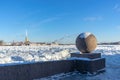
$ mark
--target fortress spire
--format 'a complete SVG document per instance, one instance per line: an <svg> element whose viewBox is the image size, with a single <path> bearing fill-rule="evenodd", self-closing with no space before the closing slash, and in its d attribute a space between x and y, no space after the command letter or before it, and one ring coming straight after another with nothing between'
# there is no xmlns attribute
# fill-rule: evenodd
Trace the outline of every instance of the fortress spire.
<svg viewBox="0 0 120 80"><path fill-rule="evenodd" d="M27 29L26 31L26 38L28 36Z"/></svg>
<svg viewBox="0 0 120 80"><path fill-rule="evenodd" d="M25 45L29 45L30 43L30 42L28 38L28 33L26 29L26 32L25 41Z"/></svg>

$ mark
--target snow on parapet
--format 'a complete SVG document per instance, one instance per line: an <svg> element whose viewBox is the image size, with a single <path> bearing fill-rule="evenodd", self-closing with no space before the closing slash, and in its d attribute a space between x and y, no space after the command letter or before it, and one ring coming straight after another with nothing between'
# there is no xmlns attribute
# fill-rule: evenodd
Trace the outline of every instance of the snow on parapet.
<svg viewBox="0 0 120 80"><path fill-rule="evenodd" d="M92 34L89 32L83 32L85 33L81 33L79 37L82 38L86 38L90 35Z"/></svg>

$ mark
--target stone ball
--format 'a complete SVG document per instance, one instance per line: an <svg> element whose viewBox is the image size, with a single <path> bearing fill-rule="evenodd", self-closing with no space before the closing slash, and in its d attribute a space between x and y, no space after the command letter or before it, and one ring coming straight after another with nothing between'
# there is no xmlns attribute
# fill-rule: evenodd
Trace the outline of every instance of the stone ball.
<svg viewBox="0 0 120 80"><path fill-rule="evenodd" d="M95 51L95 49L97 46L97 42L96 38L93 34L88 32L83 32L85 33L82 33L79 35L78 36L76 39L76 45L77 49L83 53L91 53L94 49Z"/></svg>

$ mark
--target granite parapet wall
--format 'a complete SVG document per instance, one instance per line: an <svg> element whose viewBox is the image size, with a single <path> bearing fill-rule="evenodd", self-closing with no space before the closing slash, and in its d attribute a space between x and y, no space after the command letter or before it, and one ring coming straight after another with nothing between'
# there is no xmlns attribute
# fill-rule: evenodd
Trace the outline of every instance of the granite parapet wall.
<svg viewBox="0 0 120 80"><path fill-rule="evenodd" d="M101 58L101 55L99 54L96 55L98 56L91 54L92 55L88 54L90 55L85 54L85 55L78 54L76 55L75 53L74 57L79 57L73 60L67 60L51 61L42 62L28 63L24 64L10 65L0 66L0 80L32 80L34 79L46 77L61 73L66 73L75 71L79 71L81 73L88 73L93 74L105 69L105 58ZM82 57L83 58L88 58L87 60L83 59L79 59Z"/></svg>

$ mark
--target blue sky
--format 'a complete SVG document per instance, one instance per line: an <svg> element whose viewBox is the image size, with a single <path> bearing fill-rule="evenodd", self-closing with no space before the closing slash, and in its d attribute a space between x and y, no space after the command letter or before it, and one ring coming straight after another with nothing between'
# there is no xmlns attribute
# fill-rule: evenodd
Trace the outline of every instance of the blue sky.
<svg viewBox="0 0 120 80"><path fill-rule="evenodd" d="M116 41L120 41L120 0L0 0L0 39L8 42L9 41L14 41L12 40L19 41L24 41L25 34L26 28L27 30L30 41L49 42L51 42L55 40L60 39L63 37L66 37L67 42L73 42L75 41L75 37L80 33L85 32L90 32L94 34L97 38L98 42ZM69 37L68 41L67 39L68 35Z"/></svg>

